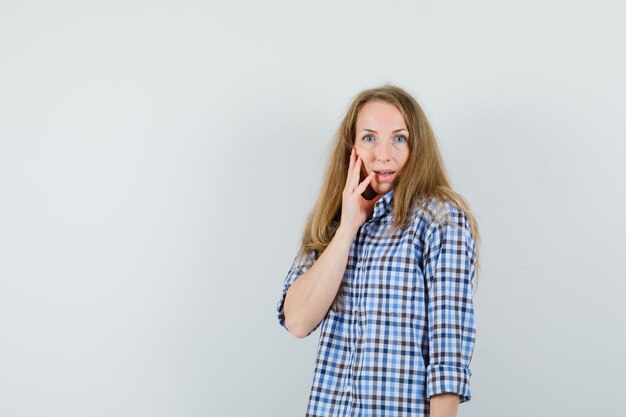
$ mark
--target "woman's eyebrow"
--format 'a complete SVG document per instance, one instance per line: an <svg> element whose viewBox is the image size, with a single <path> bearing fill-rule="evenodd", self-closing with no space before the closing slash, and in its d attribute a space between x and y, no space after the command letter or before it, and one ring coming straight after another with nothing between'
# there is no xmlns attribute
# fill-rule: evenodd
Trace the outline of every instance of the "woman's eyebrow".
<svg viewBox="0 0 626 417"><path fill-rule="evenodd" d="M407 131L408 133L408 130L403 128L401 128L393 131L392 133L394 133L402 131ZM378 133L377 131L370 129L364 129L360 132L366 131L374 133Z"/></svg>

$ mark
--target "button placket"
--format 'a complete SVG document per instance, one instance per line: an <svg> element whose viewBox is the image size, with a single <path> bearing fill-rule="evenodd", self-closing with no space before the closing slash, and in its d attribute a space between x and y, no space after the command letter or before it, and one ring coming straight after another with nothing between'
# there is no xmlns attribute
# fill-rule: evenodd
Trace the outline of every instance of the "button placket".
<svg viewBox="0 0 626 417"><path fill-rule="evenodd" d="M357 359L357 349L361 334L359 315L360 310L361 298L364 263L364 253L365 247L363 243L367 228L367 222L357 231L356 247L356 251L357 260L354 274L355 280L354 284L355 296L353 299L352 324L353 339L352 348L350 354L350 361L349 374L344 389L346 393L351 394L355 376L354 372ZM352 403L352 396L348 405L348 409L351 409Z"/></svg>
<svg viewBox="0 0 626 417"><path fill-rule="evenodd" d="M362 296L364 285L365 276L364 272L366 267L367 259L367 234L369 223L365 223L364 227L359 231L359 245L357 249L358 258L356 265L355 276L359 278L355 281L355 295L353 307L353 340L351 356L350 371L351 376L349 384L353 384L360 374L362 362L362 356L360 350L360 343L362 336L362 304L363 300ZM348 408L351 412L354 397L351 398ZM352 387L347 385L346 392L352 392Z"/></svg>
<svg viewBox="0 0 626 417"><path fill-rule="evenodd" d="M355 348L356 350L355 342L356 324L355 322L356 318L354 314L351 314L350 320L351 324L350 328L351 344L351 348L349 354L349 365L348 370L343 388L346 395L350 395L352 389L353 373L355 358ZM360 258L360 248L359 239L360 241L361 228L359 228L354 242L355 246L354 254L356 257L355 271L353 277L353 284L354 294L358 293L357 287L360 277L359 273L361 261ZM356 297L352 296L352 312L354 311L356 302ZM351 398L347 406L350 408L351 402Z"/></svg>

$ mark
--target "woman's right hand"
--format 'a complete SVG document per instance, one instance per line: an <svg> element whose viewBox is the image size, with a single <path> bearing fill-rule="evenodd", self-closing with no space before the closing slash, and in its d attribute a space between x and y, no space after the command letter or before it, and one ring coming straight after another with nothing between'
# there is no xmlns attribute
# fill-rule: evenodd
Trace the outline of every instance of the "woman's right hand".
<svg viewBox="0 0 626 417"><path fill-rule="evenodd" d="M372 213L375 204L383 195L378 194L371 200L366 200L362 195L373 178L375 174L373 170L359 185L362 160L356 153L354 146L351 152L347 177L342 197L342 207L340 227L345 227L356 233L360 227Z"/></svg>

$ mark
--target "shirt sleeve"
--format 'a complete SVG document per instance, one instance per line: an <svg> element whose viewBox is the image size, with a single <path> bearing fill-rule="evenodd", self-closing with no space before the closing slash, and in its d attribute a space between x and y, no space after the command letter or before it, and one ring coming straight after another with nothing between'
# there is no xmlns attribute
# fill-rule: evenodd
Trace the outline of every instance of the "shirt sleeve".
<svg viewBox="0 0 626 417"><path fill-rule="evenodd" d="M451 220L445 224L436 224L426 239L424 254L424 271L427 288L427 303L429 358L426 378L426 398L430 400L431 396L442 393L457 393L460 397L460 403L471 400L470 385L470 378L472 374L469 368L474 348L476 332L474 317L473 295L476 249L465 213L459 210L451 212Z"/></svg>
<svg viewBox="0 0 626 417"><path fill-rule="evenodd" d="M289 288L293 282L297 279L313 265L316 259L317 251L315 250L308 253L301 259L296 256L284 281L282 290L282 294L277 305L277 313L279 324L288 330L285 324L284 305L285 298ZM318 328L321 322L320 321L307 335L309 335Z"/></svg>

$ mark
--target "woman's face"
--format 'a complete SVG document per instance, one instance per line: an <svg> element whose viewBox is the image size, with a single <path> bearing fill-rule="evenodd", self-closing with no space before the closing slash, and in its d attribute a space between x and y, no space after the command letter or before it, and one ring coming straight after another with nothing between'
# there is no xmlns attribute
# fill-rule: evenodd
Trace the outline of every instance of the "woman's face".
<svg viewBox="0 0 626 417"><path fill-rule="evenodd" d="M378 194L385 194L392 189L396 182L396 178L408 159L409 155L409 148L408 143L409 133L404 119L398 108L391 104L380 101L373 101L365 104L360 110L357 117L355 145L357 154L362 158L362 173L365 178L371 171L377 172L368 186Z"/></svg>

